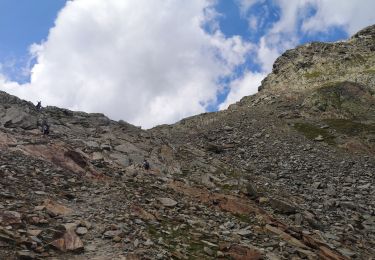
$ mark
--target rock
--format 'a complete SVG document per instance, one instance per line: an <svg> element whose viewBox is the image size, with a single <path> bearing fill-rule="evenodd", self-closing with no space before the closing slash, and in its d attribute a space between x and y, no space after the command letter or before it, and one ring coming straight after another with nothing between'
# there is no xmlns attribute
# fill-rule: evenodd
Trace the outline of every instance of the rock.
<svg viewBox="0 0 375 260"><path fill-rule="evenodd" d="M252 183L248 183L246 186L246 195L253 199L256 199L258 197L258 193L256 188Z"/></svg>
<svg viewBox="0 0 375 260"><path fill-rule="evenodd" d="M97 250L97 248L94 244L90 244L90 245L85 246L85 251L93 252Z"/></svg>
<svg viewBox="0 0 375 260"><path fill-rule="evenodd" d="M81 220L80 223L80 225L87 228L87 229L91 229L92 225L89 221L85 220Z"/></svg>
<svg viewBox="0 0 375 260"><path fill-rule="evenodd" d="M38 236L42 233L42 230L28 230L27 232L29 235L37 237Z"/></svg>
<svg viewBox="0 0 375 260"><path fill-rule="evenodd" d="M229 132L234 130L234 128L230 126L224 126L223 130L224 128L224 130Z"/></svg>
<svg viewBox="0 0 375 260"><path fill-rule="evenodd" d="M363 228L369 231L375 232L375 216L371 216L373 217L370 217L366 220L362 222L362 226L365 227Z"/></svg>
<svg viewBox="0 0 375 260"><path fill-rule="evenodd" d="M236 232L237 234L245 237L251 235L252 233L250 230L246 229L242 229Z"/></svg>
<svg viewBox="0 0 375 260"><path fill-rule="evenodd" d="M315 138L313 139L316 141L324 141L324 137L321 135L319 135Z"/></svg>
<svg viewBox="0 0 375 260"><path fill-rule="evenodd" d="M126 144L122 144L114 147L114 151L115 150L119 152L127 154L135 154L133 153L143 154L142 150L138 148L138 147L133 144L129 142L124 143Z"/></svg>
<svg viewBox="0 0 375 260"><path fill-rule="evenodd" d="M206 150L210 152L212 152L218 154L223 152L224 150L223 146L212 143L207 143L206 146Z"/></svg>
<svg viewBox="0 0 375 260"><path fill-rule="evenodd" d="M149 239L147 239L143 244L146 246L152 246L154 243Z"/></svg>
<svg viewBox="0 0 375 260"><path fill-rule="evenodd" d="M312 188L315 189L319 189L321 186L321 182L315 182L312 184Z"/></svg>
<svg viewBox="0 0 375 260"><path fill-rule="evenodd" d="M308 249L308 247L303 243L299 240L290 235L276 227L271 226L271 225L268 224L264 227L271 232L280 236L284 240L290 244L296 247L303 249Z"/></svg>
<svg viewBox="0 0 375 260"><path fill-rule="evenodd" d="M63 252L71 251L75 252L79 252L84 250L83 242L81 240L76 234L74 230L68 229L70 230L66 230L66 231L62 237L51 242L50 244L57 249Z"/></svg>
<svg viewBox="0 0 375 260"><path fill-rule="evenodd" d="M264 204L269 202L269 198L263 197L259 197L258 201L259 201L260 204Z"/></svg>
<svg viewBox="0 0 375 260"><path fill-rule="evenodd" d="M57 216L61 215L62 216L66 216L72 213L72 211L71 209L51 200L47 199L44 202L45 210L46 208L47 212L53 216Z"/></svg>
<svg viewBox="0 0 375 260"><path fill-rule="evenodd" d="M338 251L343 255L351 259L356 256L356 253L347 248L338 248Z"/></svg>
<svg viewBox="0 0 375 260"><path fill-rule="evenodd" d="M158 200L163 206L168 207L173 207L177 205L177 202L175 200L168 198L158 198Z"/></svg>
<svg viewBox="0 0 375 260"><path fill-rule="evenodd" d="M296 213L297 208L293 205L291 203L287 202L277 199L271 198L270 203L271 207L278 212L284 214L292 214Z"/></svg>
<svg viewBox="0 0 375 260"><path fill-rule="evenodd" d="M353 211L357 210L357 205L355 203L348 201L343 201L345 202L340 202L340 207L346 208L348 209L355 210Z"/></svg>
<svg viewBox="0 0 375 260"><path fill-rule="evenodd" d="M99 148L99 144L97 142L90 140L88 141L86 141L84 142L86 146L88 146L90 148Z"/></svg>
<svg viewBox="0 0 375 260"><path fill-rule="evenodd" d="M21 218L21 214L15 211L0 211L0 224L4 226L12 225L16 224L20 224L22 223Z"/></svg>
<svg viewBox="0 0 375 260"><path fill-rule="evenodd" d="M78 224L74 222L75 223L67 223L62 226L66 229L65 230L75 231L77 228Z"/></svg>
<svg viewBox="0 0 375 260"><path fill-rule="evenodd" d="M84 235L88 232L87 228L83 227L79 227L76 229L76 233L79 235Z"/></svg>
<svg viewBox="0 0 375 260"><path fill-rule="evenodd" d="M155 216L148 212L142 208L138 206L133 205L131 208L132 209L132 213L137 216L143 220L148 221L155 220Z"/></svg>
<svg viewBox="0 0 375 260"><path fill-rule="evenodd" d="M111 230L107 231L103 234L104 238L114 238L115 236L119 236L123 233L122 232L121 230Z"/></svg>
<svg viewBox="0 0 375 260"><path fill-rule="evenodd" d="M104 158L103 154L100 152L96 152L92 153L92 157L91 155L92 160L103 160Z"/></svg>
<svg viewBox="0 0 375 260"><path fill-rule="evenodd" d="M202 184L206 186L208 188L215 188L216 186L214 182L213 184L213 180L210 175L211 174L206 174L208 173L204 174L203 173L201 180Z"/></svg>
<svg viewBox="0 0 375 260"><path fill-rule="evenodd" d="M111 145L109 144L101 144L100 147L103 151L111 151L112 149Z"/></svg>
<svg viewBox="0 0 375 260"><path fill-rule="evenodd" d="M6 114L1 117L0 118L0 123L5 126L3 127L10 128L15 128L19 127L26 130L36 129L37 127L37 117L27 112L30 112L28 108L22 108L17 106L13 106L9 108L8 108L5 113Z"/></svg>
<svg viewBox="0 0 375 260"><path fill-rule="evenodd" d="M262 259L262 254L260 251L246 247L238 245L231 245L226 251L225 253L230 257L235 260L246 260L244 259L253 260L258 260Z"/></svg>
<svg viewBox="0 0 375 260"><path fill-rule="evenodd" d="M269 251L266 255L267 259L270 260L280 260L281 258L274 253L270 252Z"/></svg>
<svg viewBox="0 0 375 260"><path fill-rule="evenodd" d="M114 236L112 240L117 243L121 242L122 238L119 236Z"/></svg>
<svg viewBox="0 0 375 260"><path fill-rule="evenodd" d="M212 256L216 253L211 249L210 248L205 246L203 249L203 250L207 255Z"/></svg>
<svg viewBox="0 0 375 260"><path fill-rule="evenodd" d="M23 251L17 251L17 259L22 260L30 260L37 259L36 256L36 254L30 251L26 250L21 250Z"/></svg>
<svg viewBox="0 0 375 260"><path fill-rule="evenodd" d="M362 185L358 186L358 189L365 190L371 187L371 183L369 183Z"/></svg>
<svg viewBox="0 0 375 260"><path fill-rule="evenodd" d="M86 168L88 164L87 159L88 159L86 155L81 151L71 150L64 152L64 157L66 157L70 159L80 167L84 169Z"/></svg>
<svg viewBox="0 0 375 260"><path fill-rule="evenodd" d="M42 206L37 206L33 209L36 211L41 211L45 209L45 206L41 205Z"/></svg>
<svg viewBox="0 0 375 260"><path fill-rule="evenodd" d="M46 195L47 193L43 191L34 191L35 194L40 195Z"/></svg>
<svg viewBox="0 0 375 260"><path fill-rule="evenodd" d="M139 240L137 239L135 239L133 243L134 247L137 248L139 244Z"/></svg>

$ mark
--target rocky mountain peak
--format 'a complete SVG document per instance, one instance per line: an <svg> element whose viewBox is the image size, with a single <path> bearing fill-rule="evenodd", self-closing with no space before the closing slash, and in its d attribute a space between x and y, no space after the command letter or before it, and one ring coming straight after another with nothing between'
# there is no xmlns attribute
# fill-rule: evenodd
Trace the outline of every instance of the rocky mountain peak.
<svg viewBox="0 0 375 260"><path fill-rule="evenodd" d="M361 30L355 34L351 37L351 40L355 40L359 38L365 39L369 40L375 38L375 25L371 25Z"/></svg>
<svg viewBox="0 0 375 260"><path fill-rule="evenodd" d="M285 52L274 63L272 72L264 79L259 89L263 91L279 92L309 92L326 85L347 81L359 83L375 91L375 26L370 26L355 34L349 40L331 43L314 42L306 44Z"/></svg>

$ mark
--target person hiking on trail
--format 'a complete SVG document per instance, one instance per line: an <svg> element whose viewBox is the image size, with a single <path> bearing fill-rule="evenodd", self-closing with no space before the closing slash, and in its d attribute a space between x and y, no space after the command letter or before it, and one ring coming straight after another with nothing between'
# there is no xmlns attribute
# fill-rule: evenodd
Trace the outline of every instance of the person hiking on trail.
<svg viewBox="0 0 375 260"><path fill-rule="evenodd" d="M144 159L143 163L143 167L145 170L149 170L150 169L150 165L148 161L145 159Z"/></svg>
<svg viewBox="0 0 375 260"><path fill-rule="evenodd" d="M44 121L42 125L42 132L44 136L49 135L49 128L50 128L48 124Z"/></svg>
<svg viewBox="0 0 375 260"><path fill-rule="evenodd" d="M40 111L42 107L41 102L42 101L38 101L37 106L36 104L36 108L39 112Z"/></svg>

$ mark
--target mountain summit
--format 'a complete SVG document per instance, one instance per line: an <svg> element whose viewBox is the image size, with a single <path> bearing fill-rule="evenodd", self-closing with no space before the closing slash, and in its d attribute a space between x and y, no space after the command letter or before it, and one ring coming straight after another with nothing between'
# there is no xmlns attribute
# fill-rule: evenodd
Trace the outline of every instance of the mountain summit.
<svg viewBox="0 0 375 260"><path fill-rule="evenodd" d="M173 125L162 125L146 131L122 121L113 121L102 114L90 114L49 106L38 111L33 104L0 91L0 259L9 259L285 259L373 259L375 250L375 25L362 30L345 42L327 43L311 43L287 51L275 61L272 73L265 78L256 95L245 97L227 110L186 118ZM50 125L50 135L43 136L40 129L43 124ZM147 170L141 166L145 158L152 168Z"/></svg>

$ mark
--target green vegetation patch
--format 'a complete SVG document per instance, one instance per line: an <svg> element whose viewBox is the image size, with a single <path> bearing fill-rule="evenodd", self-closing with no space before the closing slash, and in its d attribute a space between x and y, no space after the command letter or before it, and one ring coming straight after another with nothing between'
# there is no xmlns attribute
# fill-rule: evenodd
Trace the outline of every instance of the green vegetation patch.
<svg viewBox="0 0 375 260"><path fill-rule="evenodd" d="M254 222L254 218L256 217L252 216L251 216L247 214L235 214L235 217L242 222L247 223L252 223Z"/></svg>
<svg viewBox="0 0 375 260"><path fill-rule="evenodd" d="M306 138L313 140L319 136L319 135L323 137L323 141L331 145L336 145L335 138L327 129L323 129L319 127L312 124L303 122L299 122L294 124L294 128L298 131L302 133Z"/></svg>
<svg viewBox="0 0 375 260"><path fill-rule="evenodd" d="M351 136L355 136L360 134L363 133L375 133L375 124L365 124L351 120L345 119L327 119L326 118L325 123L338 132Z"/></svg>
<svg viewBox="0 0 375 260"><path fill-rule="evenodd" d="M201 259L205 254L203 249L205 245L201 240L203 239L210 240L211 237L207 236L203 234L197 238L194 234L197 233L199 234L192 226L188 225L175 229L175 227L181 223L177 221L174 223L167 220L162 220L159 227L154 226L150 224L147 225L147 230L151 237L155 240L162 238L164 244L168 250L172 252L179 248L182 249L182 253L186 255L190 259ZM181 245L185 245L187 247L181 248Z"/></svg>
<svg viewBox="0 0 375 260"><path fill-rule="evenodd" d="M367 102L373 102L372 93L371 89L357 83L353 82L349 82L333 82L325 84L314 93L311 97L309 102L314 106L320 110L325 111L335 109L346 114L343 114L347 116L349 115L353 118L359 118L363 117L365 118L372 113L368 109Z"/></svg>
<svg viewBox="0 0 375 260"><path fill-rule="evenodd" d="M313 72L308 72L303 75L306 79L313 79L321 76L322 74L322 72L316 71L311 71Z"/></svg>

